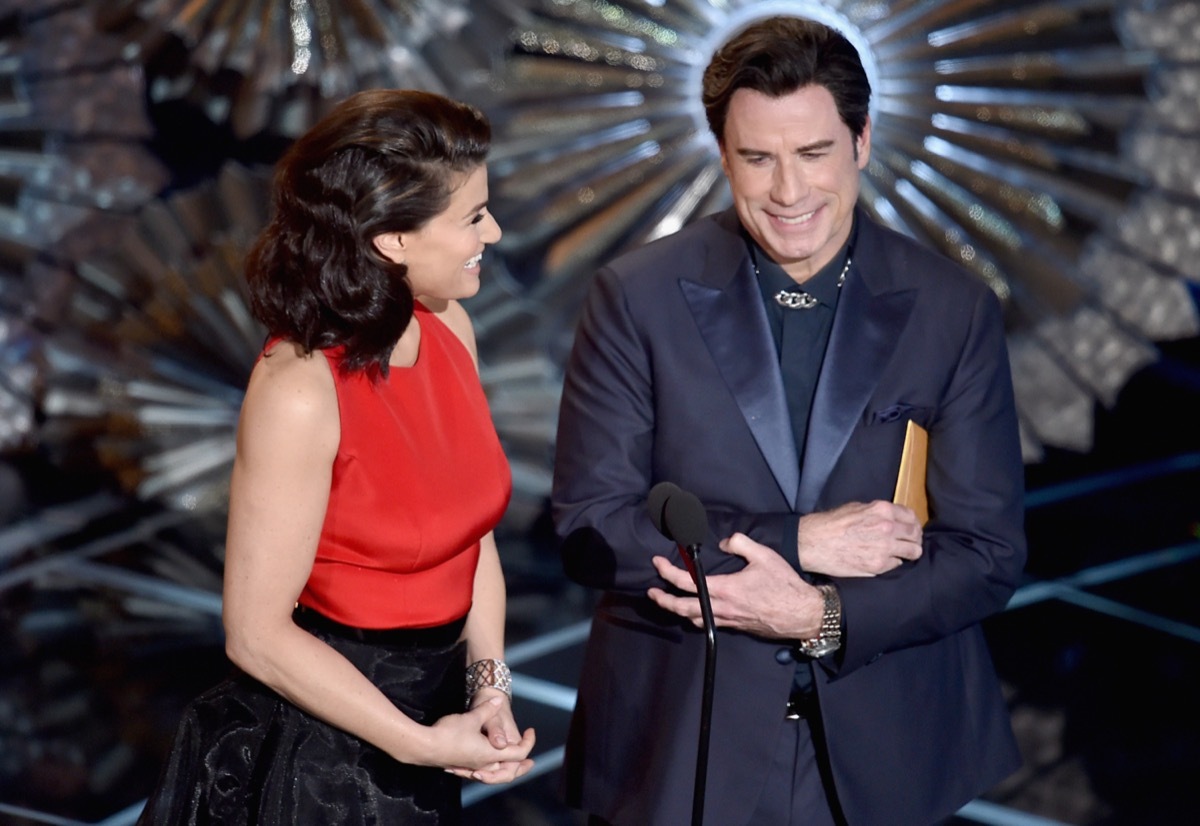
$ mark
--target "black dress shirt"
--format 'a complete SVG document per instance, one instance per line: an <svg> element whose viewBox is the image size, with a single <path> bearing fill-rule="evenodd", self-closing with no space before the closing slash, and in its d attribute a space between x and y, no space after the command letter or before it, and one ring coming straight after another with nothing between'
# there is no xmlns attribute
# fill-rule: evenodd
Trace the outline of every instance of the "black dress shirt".
<svg viewBox="0 0 1200 826"><path fill-rule="evenodd" d="M802 285L798 284L751 239L747 241L778 354L784 389L798 459L802 467L809 416L838 301L841 277L849 262L854 238L853 232L848 241L828 263ZM795 691L806 694L812 692L811 660L796 652ZM786 308L774 298L781 291L806 293L817 301L809 308ZM800 515L789 521L780 552L791 561L797 560L796 532Z"/></svg>

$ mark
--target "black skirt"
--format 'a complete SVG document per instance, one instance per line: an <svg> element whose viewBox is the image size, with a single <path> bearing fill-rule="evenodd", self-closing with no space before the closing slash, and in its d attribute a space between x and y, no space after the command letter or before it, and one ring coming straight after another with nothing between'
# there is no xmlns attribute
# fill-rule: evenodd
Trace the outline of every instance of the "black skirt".
<svg viewBox="0 0 1200 826"><path fill-rule="evenodd" d="M138 823L147 826L200 826L204 824L282 826L329 824L445 825L461 823L461 780L439 768L402 764L372 745L312 717L254 679L240 671L192 701L185 710L168 761ZM435 628L370 632L341 626L307 609L297 610L296 622L343 654L410 718L428 726L444 715L462 712L465 700L465 642L458 642L464 620Z"/></svg>

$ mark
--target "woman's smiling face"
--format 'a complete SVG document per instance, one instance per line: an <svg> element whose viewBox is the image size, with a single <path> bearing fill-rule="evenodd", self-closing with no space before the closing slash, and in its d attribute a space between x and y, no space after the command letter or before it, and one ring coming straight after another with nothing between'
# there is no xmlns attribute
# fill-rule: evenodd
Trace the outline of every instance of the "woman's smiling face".
<svg viewBox="0 0 1200 826"><path fill-rule="evenodd" d="M487 209L488 197L487 167L480 165L466 174L460 175L447 207L418 230L399 233L386 233L374 239L377 249L390 260L407 265L406 278L416 299L454 300L473 296L480 288L481 258L486 245L495 243L502 237L500 227Z"/></svg>

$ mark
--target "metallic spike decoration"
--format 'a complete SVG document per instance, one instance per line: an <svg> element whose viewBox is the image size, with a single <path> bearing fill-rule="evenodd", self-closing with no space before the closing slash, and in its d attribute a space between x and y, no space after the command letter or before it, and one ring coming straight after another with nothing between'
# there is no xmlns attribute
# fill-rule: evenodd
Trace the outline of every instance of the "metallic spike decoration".
<svg viewBox="0 0 1200 826"><path fill-rule="evenodd" d="M42 441L63 465L93 459L107 467L124 487L144 499L166 501L181 509L223 509L238 411L249 370L265 334L249 314L240 265L246 248L267 217L266 176L229 163L215 180L146 204L110 249L77 262L78 285L71 295L63 330L45 345L49 375L42 405L47 418Z"/></svg>
<svg viewBox="0 0 1200 826"><path fill-rule="evenodd" d="M267 133L296 137L334 102L363 88L409 85L443 92L443 83L423 53L430 40L452 36L469 17L464 0L114 0L95 3L97 26L128 41L127 51L146 64L160 66L150 91L153 102L182 101L199 108L216 123L228 124L240 139Z"/></svg>
<svg viewBox="0 0 1200 826"><path fill-rule="evenodd" d="M141 793L138 766L151 750L140 740L161 724L133 732L126 721L155 717L154 698L138 694L138 685L152 689L173 666L156 656L179 649L178 664L199 646L219 653L220 633L213 582L219 579L219 547L202 537L218 536L211 525L201 531L183 530L204 520L182 510L144 521L127 497L101 492L29 515L46 497L30 495L31 481L21 475L48 444L43 399L56 371L48 359L60 335L76 335L65 318L79 285L77 263L100 253L129 223L131 215L167 185L168 171L147 145L155 133L144 106L145 91L142 67L122 59L123 41L95 33L90 12L81 2L0 1L0 353L0 611L6 619L0 639L0 800L7 815L44 809L48 821L91 820L129 807ZM79 478L64 467L61 474L37 481L52 497L67 496ZM186 612L180 594L194 597L203 588L210 606ZM83 445L103 429L101 417L74 434ZM96 361L101 355L88 345L87 356ZM174 617L162 617L166 606L175 606ZM160 535L147 529L156 520Z"/></svg>
<svg viewBox="0 0 1200 826"><path fill-rule="evenodd" d="M38 348L39 339L28 326L16 318L0 314L0 454L15 453L32 447L35 427L33 401L39 372L35 358ZM0 513L5 512L5 506L0 504Z"/></svg>
<svg viewBox="0 0 1200 826"><path fill-rule="evenodd" d="M4 194L0 210L0 393L0 452L29 450L38 440L33 412L45 376L41 348L45 332L58 322L65 295L71 291L71 261L104 243L111 230L123 221L122 212L148 200L167 183L167 171L144 146L153 129L140 102L144 91L140 68L120 61L122 41L95 35L87 13L69 5L49 12L33 0L10 2L0 3L0 189Z"/></svg>

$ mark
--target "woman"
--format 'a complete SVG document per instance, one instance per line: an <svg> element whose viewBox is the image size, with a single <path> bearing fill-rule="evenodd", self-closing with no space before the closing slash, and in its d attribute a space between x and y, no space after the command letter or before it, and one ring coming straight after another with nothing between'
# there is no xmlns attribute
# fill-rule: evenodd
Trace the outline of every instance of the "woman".
<svg viewBox="0 0 1200 826"><path fill-rule="evenodd" d="M435 94L379 89L351 96L297 141L276 167L272 219L247 257L251 307L271 335L250 377L241 415L230 496L223 606L228 655L240 672L190 705L159 788L142 814L145 823L456 823L461 816L461 778L506 783L530 770L534 731L519 732L513 717L503 649L505 589L492 529L507 506L512 481L480 387L472 325L457 301L478 291L482 252L502 234L487 208L488 122L474 109Z"/></svg>

